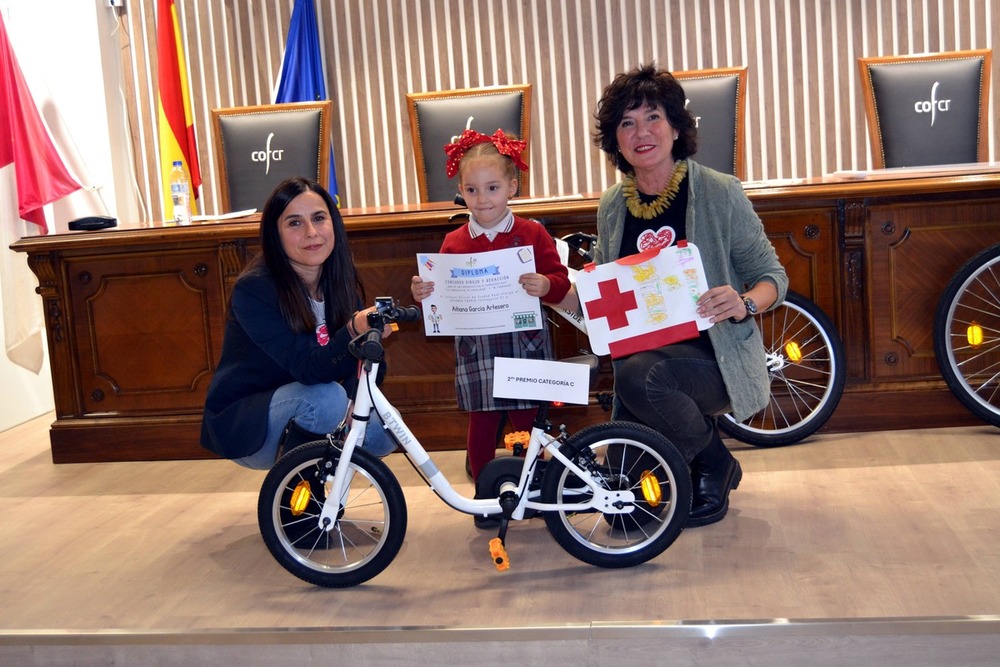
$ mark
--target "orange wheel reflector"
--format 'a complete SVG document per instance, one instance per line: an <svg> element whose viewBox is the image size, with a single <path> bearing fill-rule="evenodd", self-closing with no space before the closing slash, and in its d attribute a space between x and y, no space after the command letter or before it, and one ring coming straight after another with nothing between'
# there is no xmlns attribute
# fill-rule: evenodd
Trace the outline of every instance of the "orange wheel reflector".
<svg viewBox="0 0 1000 667"><path fill-rule="evenodd" d="M650 506L654 508L658 506L662 499L660 484L656 476L651 471L647 470L641 474L640 481L640 485L644 499Z"/></svg>
<svg viewBox="0 0 1000 667"><path fill-rule="evenodd" d="M308 481L304 480L297 485L292 494L290 501L290 509L294 517L302 514L308 506L311 496L311 489Z"/></svg>
<svg viewBox="0 0 1000 667"><path fill-rule="evenodd" d="M975 321L974 321L967 327L966 335L969 344L973 349L977 349L984 343L982 326Z"/></svg>
<svg viewBox="0 0 1000 667"><path fill-rule="evenodd" d="M799 363L803 356L799 345L794 340L786 343L784 348L787 358L794 363Z"/></svg>

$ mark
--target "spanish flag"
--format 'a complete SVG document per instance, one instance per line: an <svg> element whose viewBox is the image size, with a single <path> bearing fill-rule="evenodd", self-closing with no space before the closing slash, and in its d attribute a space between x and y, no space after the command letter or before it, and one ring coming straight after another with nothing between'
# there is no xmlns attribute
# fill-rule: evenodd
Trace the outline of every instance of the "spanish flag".
<svg viewBox="0 0 1000 667"><path fill-rule="evenodd" d="M196 213L195 199L197 199L202 181L200 172L182 41L175 0L158 0L157 37L157 54L158 58L157 77L161 182L163 191L164 219L173 219L169 180L169 176L174 161L181 160L190 184L192 197L191 202L192 214Z"/></svg>

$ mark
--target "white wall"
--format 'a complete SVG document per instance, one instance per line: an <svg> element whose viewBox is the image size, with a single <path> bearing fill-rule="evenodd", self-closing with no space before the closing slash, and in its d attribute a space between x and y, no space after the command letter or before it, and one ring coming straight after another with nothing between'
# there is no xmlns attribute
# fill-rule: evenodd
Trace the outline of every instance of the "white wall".
<svg viewBox="0 0 1000 667"><path fill-rule="evenodd" d="M105 6L107 0L0 0L0 9L12 46L35 101L70 172L87 189L69 196L47 208L47 218L51 232L65 232L68 221L85 215L107 214L124 219L137 215L129 193L116 191L115 183L130 183L127 136L118 85L121 78L113 59L119 43L115 10ZM0 431L54 409L48 358L37 374L12 363L0 348L0 381L5 399L0 402ZM15 268L27 267L26 255L0 247L0 261L14 263ZM0 211L16 211L16 201L12 201L13 185L0 188ZM7 230L34 227L4 215L0 222ZM21 290L7 299L39 300L32 289ZM13 178L10 166L1 173L6 180ZM31 286L38 285L32 274Z"/></svg>

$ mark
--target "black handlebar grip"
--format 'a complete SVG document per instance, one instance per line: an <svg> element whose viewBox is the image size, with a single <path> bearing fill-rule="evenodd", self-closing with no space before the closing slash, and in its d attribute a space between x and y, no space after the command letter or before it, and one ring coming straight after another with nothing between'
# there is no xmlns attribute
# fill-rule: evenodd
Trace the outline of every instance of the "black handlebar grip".
<svg viewBox="0 0 1000 667"><path fill-rule="evenodd" d="M408 306L406 307L397 307L396 309L397 313L394 319L400 322L405 322L420 321L422 314L419 308L415 306Z"/></svg>
<svg viewBox="0 0 1000 667"><path fill-rule="evenodd" d="M363 334L359 346L360 350L364 359L374 361L380 361L383 355L382 334L380 330L372 328Z"/></svg>

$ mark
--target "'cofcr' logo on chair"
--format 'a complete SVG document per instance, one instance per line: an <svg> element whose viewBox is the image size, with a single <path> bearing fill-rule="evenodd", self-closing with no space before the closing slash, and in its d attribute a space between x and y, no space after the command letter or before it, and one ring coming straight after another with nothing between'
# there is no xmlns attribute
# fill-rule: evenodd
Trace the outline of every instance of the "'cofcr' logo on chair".
<svg viewBox="0 0 1000 667"><path fill-rule="evenodd" d="M268 134L264 150L256 150L251 152L250 157L252 162L265 163L265 174L269 174L271 161L280 162L285 149L274 149L271 147L274 131Z"/></svg>
<svg viewBox="0 0 1000 667"><path fill-rule="evenodd" d="M940 83L935 81L931 89L930 99L915 102L914 107L914 111L919 114L926 113L931 113L931 125L933 128L936 118L937 111L947 112L951 103L951 99L943 99L939 100L937 96Z"/></svg>

